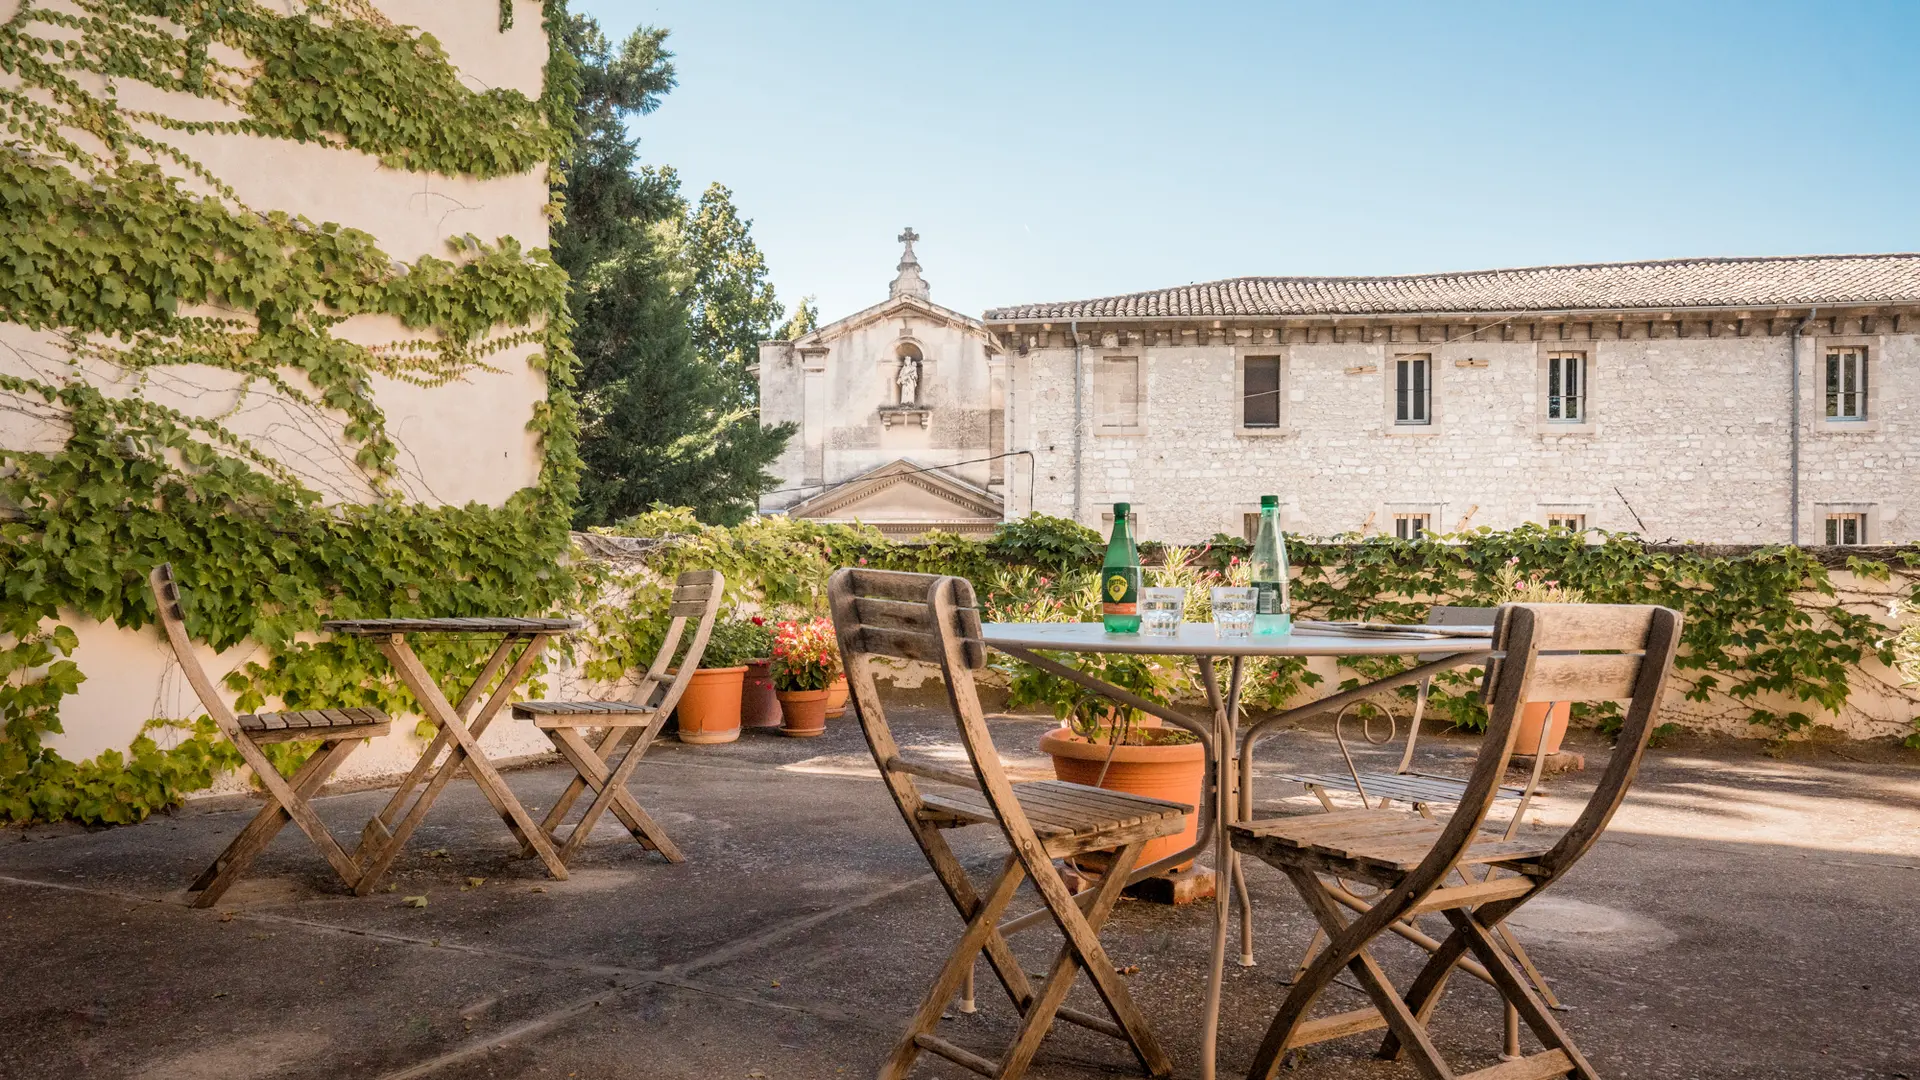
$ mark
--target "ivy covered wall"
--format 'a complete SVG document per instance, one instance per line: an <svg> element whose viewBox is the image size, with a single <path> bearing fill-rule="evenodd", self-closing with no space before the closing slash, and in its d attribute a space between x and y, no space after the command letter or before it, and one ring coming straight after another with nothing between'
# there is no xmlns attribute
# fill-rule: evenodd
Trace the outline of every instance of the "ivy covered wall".
<svg viewBox="0 0 1920 1080"><path fill-rule="evenodd" d="M0 561L0 817L130 821L216 779L233 755L210 731L154 628L144 574L171 560L185 592L189 630L241 709L367 704L407 713L412 703L370 647L317 639L322 617L400 614L533 614L566 604L572 578L558 571L577 474L564 275L543 249L564 201L548 185L572 142L575 71L556 29L562 1L313 0L268 6L246 0L14 0L0 13ZM419 751L406 731L365 749L348 768L383 772ZM468 665L478 644L446 641L422 653L431 668Z"/></svg>

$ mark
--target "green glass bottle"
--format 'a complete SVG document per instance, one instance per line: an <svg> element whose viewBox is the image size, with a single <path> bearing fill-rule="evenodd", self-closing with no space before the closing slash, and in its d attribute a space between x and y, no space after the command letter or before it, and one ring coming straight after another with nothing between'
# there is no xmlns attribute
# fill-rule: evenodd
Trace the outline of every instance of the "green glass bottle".
<svg viewBox="0 0 1920 1080"><path fill-rule="evenodd" d="M1142 577L1139 559L1129 520L1130 507L1128 503L1116 503L1113 510L1114 524L1112 536L1106 551L1100 576L1100 584L1104 629L1109 633L1137 633L1140 627L1139 598Z"/></svg>
<svg viewBox="0 0 1920 1080"><path fill-rule="evenodd" d="M1260 518L1251 556L1251 582L1256 591L1254 633L1264 635L1283 635L1291 632L1289 578L1285 544L1278 522L1278 496L1261 496Z"/></svg>

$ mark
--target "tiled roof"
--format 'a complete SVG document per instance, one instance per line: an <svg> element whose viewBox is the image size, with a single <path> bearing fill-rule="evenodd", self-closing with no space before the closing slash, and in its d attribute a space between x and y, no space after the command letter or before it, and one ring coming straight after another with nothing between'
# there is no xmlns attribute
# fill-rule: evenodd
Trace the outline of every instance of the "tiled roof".
<svg viewBox="0 0 1920 1080"><path fill-rule="evenodd" d="M1920 253L1699 259L1521 268L1387 277L1247 277L1088 300L1018 305L988 310L987 321L1263 316L1369 315L1747 307L1759 308L1838 304L1920 302Z"/></svg>

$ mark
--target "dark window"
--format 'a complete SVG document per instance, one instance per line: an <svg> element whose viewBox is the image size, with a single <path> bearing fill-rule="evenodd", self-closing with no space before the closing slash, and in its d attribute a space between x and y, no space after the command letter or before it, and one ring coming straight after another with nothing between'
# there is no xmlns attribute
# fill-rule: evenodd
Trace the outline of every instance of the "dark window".
<svg viewBox="0 0 1920 1080"><path fill-rule="evenodd" d="M1845 420L1863 420L1867 418L1867 354L1864 348L1850 347L1830 350L1826 358L1826 415L1828 419Z"/></svg>
<svg viewBox="0 0 1920 1080"><path fill-rule="evenodd" d="M1585 384L1585 353L1552 353L1548 359L1547 419L1553 421L1578 422L1584 419Z"/></svg>
<svg viewBox="0 0 1920 1080"><path fill-rule="evenodd" d="M1428 356L1401 357L1396 363L1396 402L1395 423L1423 425L1431 423L1431 383Z"/></svg>
<svg viewBox="0 0 1920 1080"><path fill-rule="evenodd" d="M1829 514L1826 523L1826 543L1830 545L1858 545L1866 543L1866 515L1862 513L1844 513L1842 514Z"/></svg>
<svg viewBox="0 0 1920 1080"><path fill-rule="evenodd" d="M1430 517L1426 514L1395 514L1395 534L1398 539L1407 540L1418 540L1430 529Z"/></svg>
<svg viewBox="0 0 1920 1080"><path fill-rule="evenodd" d="M1249 428L1277 428L1280 424L1280 360L1276 358L1249 358L1244 361L1243 388L1243 411L1242 426Z"/></svg>

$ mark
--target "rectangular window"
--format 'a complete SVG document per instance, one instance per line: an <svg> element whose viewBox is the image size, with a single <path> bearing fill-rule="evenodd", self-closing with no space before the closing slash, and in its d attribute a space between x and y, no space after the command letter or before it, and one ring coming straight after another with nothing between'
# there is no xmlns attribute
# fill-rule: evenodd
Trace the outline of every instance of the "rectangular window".
<svg viewBox="0 0 1920 1080"><path fill-rule="evenodd" d="M1395 420L1396 424L1423 425L1431 423L1431 381L1430 356L1401 356L1396 362L1396 399Z"/></svg>
<svg viewBox="0 0 1920 1080"><path fill-rule="evenodd" d="M1826 418L1834 420L1865 420L1867 416L1868 367L1867 362L1867 350L1863 347L1843 347L1829 349L1826 355Z"/></svg>
<svg viewBox="0 0 1920 1080"><path fill-rule="evenodd" d="M1243 409L1242 426L1249 428L1277 428L1280 424L1281 361L1278 357L1246 358L1243 369Z"/></svg>
<svg viewBox="0 0 1920 1080"><path fill-rule="evenodd" d="M1574 531L1584 531L1586 527L1584 514L1564 513L1549 513L1546 518L1546 528L1551 529L1564 529Z"/></svg>
<svg viewBox="0 0 1920 1080"><path fill-rule="evenodd" d="M1404 540L1417 540L1430 530L1430 515L1423 513L1395 513L1394 518L1396 538Z"/></svg>
<svg viewBox="0 0 1920 1080"><path fill-rule="evenodd" d="M1585 391L1586 387L1585 354L1581 352L1556 352L1548 355L1546 418L1550 421L1577 423L1585 420Z"/></svg>
<svg viewBox="0 0 1920 1080"><path fill-rule="evenodd" d="M1826 544L1831 545L1859 545L1867 543L1867 515L1863 513L1835 513L1827 515L1826 523Z"/></svg>
<svg viewBox="0 0 1920 1080"><path fill-rule="evenodd" d="M1110 431L1124 431L1141 427L1141 395L1139 361L1134 358L1105 358L1098 363L1095 372L1094 400L1096 428Z"/></svg>

